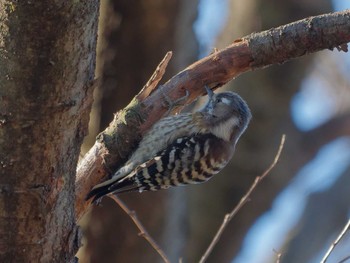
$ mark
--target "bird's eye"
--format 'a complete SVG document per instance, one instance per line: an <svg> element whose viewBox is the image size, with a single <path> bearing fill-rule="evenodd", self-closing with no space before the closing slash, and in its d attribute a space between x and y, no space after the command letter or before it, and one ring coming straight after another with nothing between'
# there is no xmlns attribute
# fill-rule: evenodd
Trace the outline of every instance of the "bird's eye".
<svg viewBox="0 0 350 263"><path fill-rule="evenodd" d="M228 98L222 97L221 98L217 98L216 101L218 103L222 103L226 105L230 105L231 103L231 102Z"/></svg>

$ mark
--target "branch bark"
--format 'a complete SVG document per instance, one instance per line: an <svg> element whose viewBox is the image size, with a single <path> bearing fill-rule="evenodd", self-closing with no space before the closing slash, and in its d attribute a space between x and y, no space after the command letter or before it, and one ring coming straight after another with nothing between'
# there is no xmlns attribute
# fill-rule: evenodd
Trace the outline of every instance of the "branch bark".
<svg viewBox="0 0 350 263"><path fill-rule="evenodd" d="M214 89L218 88L242 73L274 64L286 62L291 59L324 49L339 48L345 52L345 44L350 41L350 11L343 11L308 18L276 28L259 33L255 33L235 41L228 47L198 61L176 75L163 85L163 90L171 99L175 100L184 96L187 90L191 95L187 98L186 105L204 93L203 85L207 85ZM78 221L85 212L89 205L84 199L91 187L106 177L110 170L114 170L124 162L129 154L133 151L142 136L156 121L160 119L168 109L159 101L163 101L163 94L157 89L148 96L139 100L135 98L126 108L116 114L114 119L106 130L99 135L95 144L82 161L77 170L76 193L76 216ZM174 110L179 111L181 106Z"/></svg>

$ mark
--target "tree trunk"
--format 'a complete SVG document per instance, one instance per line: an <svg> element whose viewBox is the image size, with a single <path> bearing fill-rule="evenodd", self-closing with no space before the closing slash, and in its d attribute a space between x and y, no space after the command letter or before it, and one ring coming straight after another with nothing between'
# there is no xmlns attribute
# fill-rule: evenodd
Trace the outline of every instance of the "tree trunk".
<svg viewBox="0 0 350 263"><path fill-rule="evenodd" d="M74 202L75 171L82 140L86 132L92 98L92 81L94 77L96 41L99 6L98 1L56 1L52 2L38 1L8 1L0 0L0 162L0 237L0 262L69 262L73 260L78 246L77 229L75 225Z"/></svg>

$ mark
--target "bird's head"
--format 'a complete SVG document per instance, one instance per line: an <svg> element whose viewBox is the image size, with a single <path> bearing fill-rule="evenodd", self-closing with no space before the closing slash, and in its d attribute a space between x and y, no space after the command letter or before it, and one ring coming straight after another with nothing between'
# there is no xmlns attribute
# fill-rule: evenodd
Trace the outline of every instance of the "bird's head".
<svg viewBox="0 0 350 263"><path fill-rule="evenodd" d="M201 111L205 114L208 125L211 127L213 133L217 136L223 139L228 140L232 140L237 141L248 125L252 116L249 108L246 102L236 93L229 91L219 93L215 93L209 88L205 87L207 91L208 95L208 101Z"/></svg>

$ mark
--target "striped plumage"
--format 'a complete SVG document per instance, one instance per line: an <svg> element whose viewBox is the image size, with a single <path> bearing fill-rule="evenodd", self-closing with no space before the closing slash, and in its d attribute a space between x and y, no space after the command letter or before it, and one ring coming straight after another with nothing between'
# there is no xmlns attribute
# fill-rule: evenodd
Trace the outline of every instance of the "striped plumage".
<svg viewBox="0 0 350 263"><path fill-rule="evenodd" d="M114 174L111 179L95 186L86 198L94 197L95 200L110 193L120 193L134 191L153 191L181 185L201 183L206 181L224 167L232 157L237 141L246 128L251 118L250 110L240 96L232 92L225 92L214 94L211 90L207 89L209 97L207 104L200 110L194 113L187 113L166 117L157 122L144 137L135 151L125 165Z"/></svg>

